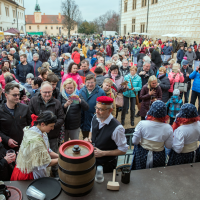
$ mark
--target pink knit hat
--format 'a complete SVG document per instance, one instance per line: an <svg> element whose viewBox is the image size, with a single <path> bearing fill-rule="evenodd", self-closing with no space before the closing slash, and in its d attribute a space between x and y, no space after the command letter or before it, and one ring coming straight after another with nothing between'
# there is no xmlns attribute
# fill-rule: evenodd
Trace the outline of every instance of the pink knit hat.
<svg viewBox="0 0 200 200"><path fill-rule="evenodd" d="M187 57L183 57L184 60L187 60Z"/></svg>

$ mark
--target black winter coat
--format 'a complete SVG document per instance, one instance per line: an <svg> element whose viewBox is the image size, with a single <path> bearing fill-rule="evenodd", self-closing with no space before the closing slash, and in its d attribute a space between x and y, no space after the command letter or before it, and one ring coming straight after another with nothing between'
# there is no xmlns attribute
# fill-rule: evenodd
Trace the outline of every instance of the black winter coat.
<svg viewBox="0 0 200 200"><path fill-rule="evenodd" d="M189 67L188 66L185 73L185 71L182 66L181 70L181 74L182 72L184 76L184 83L187 83L188 85L187 90L190 90L191 86L191 79L185 75L188 73L190 75L193 71L193 69Z"/></svg>
<svg viewBox="0 0 200 200"><path fill-rule="evenodd" d="M29 103L29 108L31 112L31 114L34 114L38 116L41 112L48 110L53 112L57 117L57 121L55 125L53 130L51 130L48 134L48 138L51 139L57 138L59 137L60 129L64 122L64 114L60 101L57 100L52 97L49 101L49 102L45 104L41 96L41 94L39 94L39 95L32 98L31 99Z"/></svg>
<svg viewBox="0 0 200 200"><path fill-rule="evenodd" d="M64 104L68 101L62 96L61 92L58 99L61 102L63 110L65 114L65 129L68 130L73 130L79 128L81 125L81 108L84 112L85 111L89 110L89 106L87 102L86 102L82 96L81 94L80 96L81 102L80 104L76 104L72 103L69 108L69 111L67 106L67 108L64 108ZM67 115L66 113L67 111Z"/></svg>
<svg viewBox="0 0 200 200"><path fill-rule="evenodd" d="M139 69L138 67L137 74L141 77L142 81L142 85L143 87L146 83L147 85L148 80L150 76L154 75L154 71L150 69L148 72L147 71L145 75L140 75L138 74L142 71L144 71L143 68L144 67L140 67Z"/></svg>
<svg viewBox="0 0 200 200"><path fill-rule="evenodd" d="M28 67L25 68L27 69L25 69L23 64L21 63L17 65L16 70L16 78L20 81L18 82L26 83L26 78L27 74L32 73L34 76L34 70L32 66L28 63L27 62Z"/></svg>
<svg viewBox="0 0 200 200"><path fill-rule="evenodd" d="M154 50L151 55L151 58L152 62L153 62L157 65L161 64L159 65L161 65L162 61L161 57L158 51Z"/></svg>
<svg viewBox="0 0 200 200"><path fill-rule="evenodd" d="M5 147L6 149L10 149L11 148L7 145L9 139L12 139L19 143L17 148L14 148L15 151L18 151L24 135L23 128L30 125L32 120L31 118L31 114L28 106L23 104L19 103L15 106L14 116L11 114L5 106L5 101L3 101L0 105L0 136L5 143Z"/></svg>
<svg viewBox="0 0 200 200"><path fill-rule="evenodd" d="M197 49L196 54L196 59L194 60L200 60L200 53Z"/></svg>
<svg viewBox="0 0 200 200"><path fill-rule="evenodd" d="M166 75L166 74L160 77L158 77L158 83L160 80L159 86L161 87L162 93L162 100L165 104L169 99L169 94L168 90L170 89L170 83L169 79Z"/></svg>
<svg viewBox="0 0 200 200"><path fill-rule="evenodd" d="M13 55L14 58L18 61L20 61L20 58L18 53L16 51Z"/></svg>
<svg viewBox="0 0 200 200"><path fill-rule="evenodd" d="M13 169L11 166L12 166L12 164L8 164L6 160L4 158L6 155L6 151L7 151L4 147L2 143L0 143L0 180L3 181L10 181L11 176Z"/></svg>

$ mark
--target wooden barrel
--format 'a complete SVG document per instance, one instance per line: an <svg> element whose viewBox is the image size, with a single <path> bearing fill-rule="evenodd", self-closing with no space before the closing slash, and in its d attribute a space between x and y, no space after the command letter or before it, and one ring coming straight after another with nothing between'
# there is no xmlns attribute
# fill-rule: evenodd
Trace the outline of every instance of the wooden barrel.
<svg viewBox="0 0 200 200"><path fill-rule="evenodd" d="M83 196L87 194L92 190L94 183L95 176L96 170L96 162L94 154L94 149L93 145L88 142L80 140L72 140L67 142L60 146L59 151L59 158L58 163L59 167L58 172L61 183L61 186L65 193L71 196L77 197L79 196Z"/></svg>

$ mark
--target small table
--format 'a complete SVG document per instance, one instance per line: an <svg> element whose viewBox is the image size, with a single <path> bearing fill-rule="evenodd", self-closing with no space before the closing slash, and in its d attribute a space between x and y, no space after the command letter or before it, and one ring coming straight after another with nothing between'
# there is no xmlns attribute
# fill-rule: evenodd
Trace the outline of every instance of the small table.
<svg viewBox="0 0 200 200"><path fill-rule="evenodd" d="M199 199L199 193L200 179L199 175L200 169L200 163L193 163L195 164L176 165L178 166L165 167L149 169L133 171L131 173L131 180L129 184L125 184L121 183L121 173L116 177L116 181L120 183L120 191L111 191L107 190L107 182L112 180L112 173L104 174L104 182L100 184L95 182L94 187L90 194L86 196L82 197L71 197L67 195L62 191L57 200L107 200L194 200ZM14 186L18 188L22 191L23 196L23 200L27 200L26 192L27 186L33 181L16 181L12 182L4 182L8 186Z"/></svg>

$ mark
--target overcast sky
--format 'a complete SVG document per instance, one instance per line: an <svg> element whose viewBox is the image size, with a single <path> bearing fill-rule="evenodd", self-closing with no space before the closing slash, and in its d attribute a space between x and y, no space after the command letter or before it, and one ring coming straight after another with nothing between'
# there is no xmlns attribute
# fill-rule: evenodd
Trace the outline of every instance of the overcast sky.
<svg viewBox="0 0 200 200"><path fill-rule="evenodd" d="M101 15L110 10L115 10L113 11L119 12L119 1L117 0L75 0L76 2L79 6L80 12L81 10L83 20L91 21L95 18ZM42 14L44 13L48 15L57 15L60 11L61 13L61 0L38 0ZM24 0L24 4L26 9L25 12L26 15L31 15L34 13L35 3L36 5L36 0Z"/></svg>

